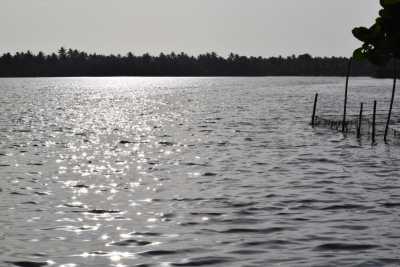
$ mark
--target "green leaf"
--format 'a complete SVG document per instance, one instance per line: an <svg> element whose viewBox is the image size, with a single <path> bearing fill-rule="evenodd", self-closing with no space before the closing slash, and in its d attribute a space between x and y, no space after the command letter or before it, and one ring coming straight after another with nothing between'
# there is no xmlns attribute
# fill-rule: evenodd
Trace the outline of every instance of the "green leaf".
<svg viewBox="0 0 400 267"><path fill-rule="evenodd" d="M352 30L353 35L358 39L361 41L365 42L369 40L370 40L371 34L370 30L364 27L357 27Z"/></svg>
<svg viewBox="0 0 400 267"><path fill-rule="evenodd" d="M383 65L387 63L389 59L394 57L400 59L400 0L380 0L381 5L385 8L379 11L379 16L375 21L375 22L370 28L362 27L354 28L352 32L357 39L363 42L362 46L354 51L353 55L355 59L367 59L374 64Z"/></svg>
<svg viewBox="0 0 400 267"><path fill-rule="evenodd" d="M400 4L400 0L380 0L381 5L384 7L392 5Z"/></svg>
<svg viewBox="0 0 400 267"><path fill-rule="evenodd" d="M365 56L363 48L360 48L356 49L353 53L353 57L355 60L359 60L359 61L367 59L366 54Z"/></svg>

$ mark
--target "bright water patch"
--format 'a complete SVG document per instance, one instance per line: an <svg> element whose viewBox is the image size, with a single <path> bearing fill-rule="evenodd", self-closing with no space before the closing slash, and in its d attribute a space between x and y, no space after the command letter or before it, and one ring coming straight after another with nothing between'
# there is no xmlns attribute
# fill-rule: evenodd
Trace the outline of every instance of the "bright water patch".
<svg viewBox="0 0 400 267"><path fill-rule="evenodd" d="M64 267L87 266L377 266L399 266L400 210L400 146L370 146L368 141L358 141L327 129L312 129L309 124L314 93L320 91L321 105L336 112L340 111L344 82L341 78L71 78L49 79L0 79L0 266L57 266ZM350 101L390 95L391 81L358 78L351 81Z"/></svg>

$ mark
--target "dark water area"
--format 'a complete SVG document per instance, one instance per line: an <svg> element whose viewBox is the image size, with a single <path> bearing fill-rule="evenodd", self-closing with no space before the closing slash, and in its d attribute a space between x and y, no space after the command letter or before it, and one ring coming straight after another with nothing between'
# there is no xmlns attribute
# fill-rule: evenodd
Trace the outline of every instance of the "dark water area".
<svg viewBox="0 0 400 267"><path fill-rule="evenodd" d="M0 266L53 266L64 267L89 266L399 266L400 226L400 145L371 145L367 137L360 141L329 129L309 127L314 92L321 92L321 107L331 112L340 111L344 84L344 78L275 77L271 78L100 78L0 79ZM390 97L391 81L366 78L356 78L351 81L350 102L371 101L375 98L386 101Z"/></svg>

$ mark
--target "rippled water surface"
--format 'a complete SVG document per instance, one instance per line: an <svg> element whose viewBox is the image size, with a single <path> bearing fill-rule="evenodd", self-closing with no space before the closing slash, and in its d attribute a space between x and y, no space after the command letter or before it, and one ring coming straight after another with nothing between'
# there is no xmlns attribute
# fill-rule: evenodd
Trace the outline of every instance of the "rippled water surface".
<svg viewBox="0 0 400 267"><path fill-rule="evenodd" d="M0 79L0 266L57 266L64 267L87 266L387 266L400 266L399 248L400 244L400 146L379 144L372 147L367 139L358 142L353 136L345 137L331 130L320 128L312 129L309 125L314 92L321 92L321 107L340 110L344 78L73 78L51 79ZM390 97L390 80L356 78L351 81L350 100Z"/></svg>

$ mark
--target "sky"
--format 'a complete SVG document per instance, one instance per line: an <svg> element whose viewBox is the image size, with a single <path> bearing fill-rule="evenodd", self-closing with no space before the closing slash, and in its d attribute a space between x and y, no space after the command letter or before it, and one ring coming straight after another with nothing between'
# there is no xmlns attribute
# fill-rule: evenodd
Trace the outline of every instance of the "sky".
<svg viewBox="0 0 400 267"><path fill-rule="evenodd" d="M183 52L193 55L213 51L225 57L231 52L248 56L286 56L308 53L314 56L350 56L352 51L361 44L352 37L351 31L354 26L371 26L379 11L379 0L0 0L0 53L30 50L34 52L43 51L47 53L57 51L60 46L104 54L125 54L130 51L137 55L147 52L154 55L172 52Z"/></svg>

